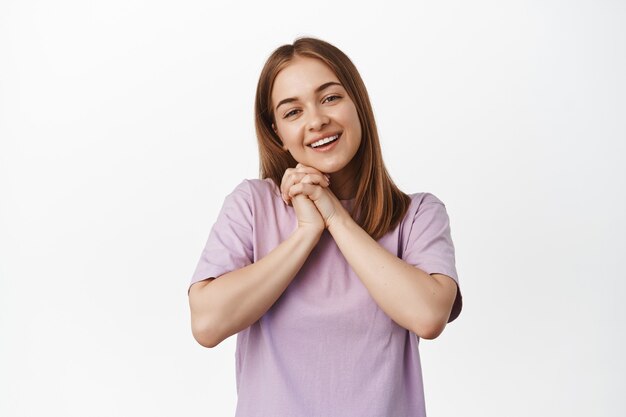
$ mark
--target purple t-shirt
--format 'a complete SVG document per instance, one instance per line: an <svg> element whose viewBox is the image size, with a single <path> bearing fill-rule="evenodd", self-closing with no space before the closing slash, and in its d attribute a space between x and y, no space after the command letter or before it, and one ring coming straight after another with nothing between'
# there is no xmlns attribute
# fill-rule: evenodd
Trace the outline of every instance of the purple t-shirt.
<svg viewBox="0 0 626 417"><path fill-rule="evenodd" d="M258 321L237 334L236 354L237 417L414 417L425 416L424 392L417 335L397 324L380 309L345 259L328 231L324 231L318 243L294 279L275 303ZM283 203L277 186L269 179L243 181L227 196L192 277L191 284L235 270L261 259L292 234L297 224L294 208ZM426 272L446 274L458 283L453 245L448 217L444 204L431 193L410 194L412 202L402 222L378 241L385 249ZM462 297L459 289L449 321L455 320L462 309ZM340 201L348 209L352 209L353 199Z"/></svg>

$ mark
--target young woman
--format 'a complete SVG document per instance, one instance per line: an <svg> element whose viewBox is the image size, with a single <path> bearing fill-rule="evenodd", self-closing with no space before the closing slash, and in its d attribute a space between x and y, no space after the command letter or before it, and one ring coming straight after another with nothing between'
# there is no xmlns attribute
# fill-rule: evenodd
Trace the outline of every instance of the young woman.
<svg viewBox="0 0 626 417"><path fill-rule="evenodd" d="M301 38L274 51L265 64L257 87L255 108L261 179L244 180L227 196L192 277L189 293L193 337L203 346L213 347L237 332L236 369L238 399L236 416L337 416L380 417L425 416L425 407L418 345L420 338L434 339L459 315L462 306L448 216L444 204L431 193L404 194L394 185L383 164L376 125L366 88L355 66L345 54L331 44L312 38Z"/></svg>

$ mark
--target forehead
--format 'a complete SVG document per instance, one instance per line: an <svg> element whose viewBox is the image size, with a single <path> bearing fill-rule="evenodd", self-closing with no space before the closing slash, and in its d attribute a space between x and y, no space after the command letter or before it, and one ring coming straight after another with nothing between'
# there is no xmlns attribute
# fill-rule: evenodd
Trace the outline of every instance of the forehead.
<svg viewBox="0 0 626 417"><path fill-rule="evenodd" d="M272 102L275 103L285 98L298 97L314 92L315 89L326 82L333 81L339 82L337 77L331 69L325 63L318 59L306 57L296 57L284 68L279 72L275 79L271 95Z"/></svg>

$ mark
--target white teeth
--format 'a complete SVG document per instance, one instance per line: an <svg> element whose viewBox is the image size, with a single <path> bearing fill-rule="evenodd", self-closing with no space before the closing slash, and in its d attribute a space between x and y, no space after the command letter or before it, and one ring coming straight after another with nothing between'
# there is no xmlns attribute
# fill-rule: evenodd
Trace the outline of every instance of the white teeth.
<svg viewBox="0 0 626 417"><path fill-rule="evenodd" d="M339 137L339 135L335 135L327 138L322 139L311 144L310 146L314 148L318 147L327 143L331 142L335 140Z"/></svg>

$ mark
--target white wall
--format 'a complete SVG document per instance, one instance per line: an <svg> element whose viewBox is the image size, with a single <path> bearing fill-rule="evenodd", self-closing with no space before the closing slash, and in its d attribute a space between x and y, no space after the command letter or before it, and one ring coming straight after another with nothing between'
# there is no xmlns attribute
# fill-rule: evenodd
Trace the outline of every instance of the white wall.
<svg viewBox="0 0 626 417"><path fill-rule="evenodd" d="M255 83L265 59L274 48L301 35L319 36L344 50L359 68L370 92L381 135L385 160L394 178L406 192L430 191L447 203L465 306L461 316L438 338L421 344L429 416L621 416L626 403L622 394L626 375L624 323L626 202L626 100L626 9L621 1L481 1L415 2L411 5L272 1L228 5L202 1L4 1L0 3L0 416L233 416L236 398L234 372L235 336L209 351L191 337L186 287L224 197L244 178L255 178L258 166L252 114Z"/></svg>

